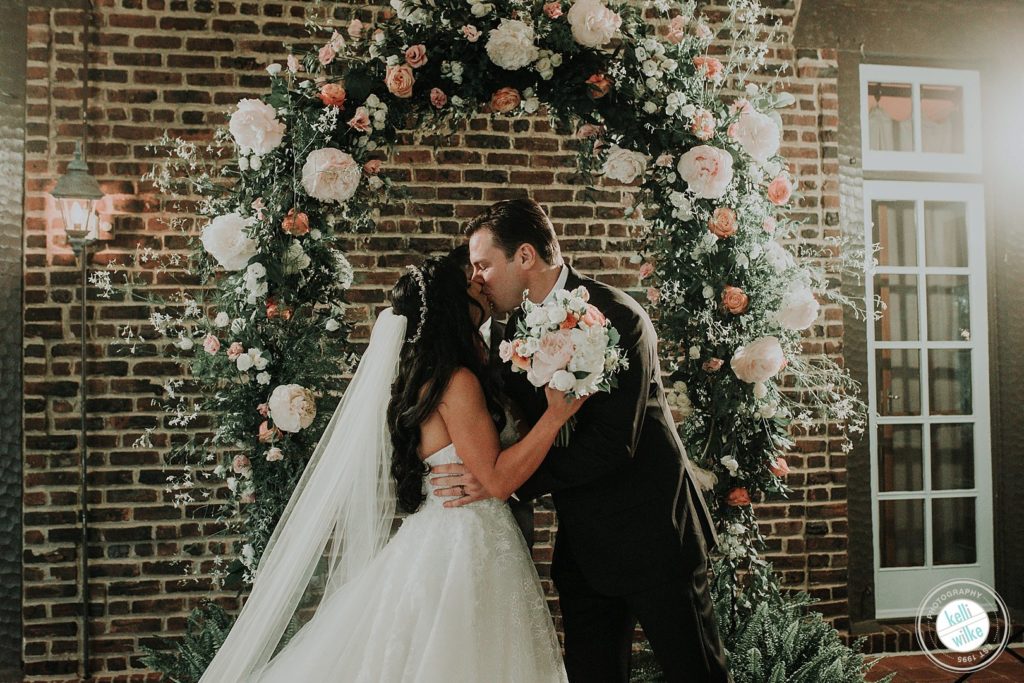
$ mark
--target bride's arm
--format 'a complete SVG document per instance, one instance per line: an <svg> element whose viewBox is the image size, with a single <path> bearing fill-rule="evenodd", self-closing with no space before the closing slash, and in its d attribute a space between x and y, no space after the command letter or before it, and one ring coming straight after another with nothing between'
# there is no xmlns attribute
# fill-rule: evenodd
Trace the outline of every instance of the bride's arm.
<svg viewBox="0 0 1024 683"><path fill-rule="evenodd" d="M566 400L564 394L548 389L548 408L524 439L501 451L498 436L489 413L482 388L474 373L462 367L455 372L438 407L456 451L469 471L493 497L505 500L536 470L552 445L560 429L586 399Z"/></svg>

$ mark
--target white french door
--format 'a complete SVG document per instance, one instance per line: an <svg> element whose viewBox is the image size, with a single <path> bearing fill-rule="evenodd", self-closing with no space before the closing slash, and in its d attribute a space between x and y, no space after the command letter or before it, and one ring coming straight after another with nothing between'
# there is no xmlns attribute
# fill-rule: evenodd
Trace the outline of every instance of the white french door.
<svg viewBox="0 0 1024 683"><path fill-rule="evenodd" d="M867 328L872 503L876 619L913 616L925 594L938 583L955 578L973 578L993 584L993 531L987 335L987 308L983 187L977 184L936 182L864 181L865 245L881 245L866 278L866 300L869 312Z"/></svg>

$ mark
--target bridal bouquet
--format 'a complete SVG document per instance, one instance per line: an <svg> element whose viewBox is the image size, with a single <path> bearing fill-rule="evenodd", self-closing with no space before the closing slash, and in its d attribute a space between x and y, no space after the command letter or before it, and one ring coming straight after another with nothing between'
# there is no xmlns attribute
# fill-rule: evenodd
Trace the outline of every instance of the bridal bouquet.
<svg viewBox="0 0 1024 683"><path fill-rule="evenodd" d="M629 365L619 346L619 333L596 307L588 303L590 293L582 286L571 291L558 289L550 301L544 304L535 304L525 299L521 307L524 313L511 340L502 342L498 350L501 359L512 364L513 372L527 373L527 379L536 387L550 386L574 398L585 396L601 391L609 391L616 386L616 373ZM566 445L571 429L572 421L564 429L556 445Z"/></svg>

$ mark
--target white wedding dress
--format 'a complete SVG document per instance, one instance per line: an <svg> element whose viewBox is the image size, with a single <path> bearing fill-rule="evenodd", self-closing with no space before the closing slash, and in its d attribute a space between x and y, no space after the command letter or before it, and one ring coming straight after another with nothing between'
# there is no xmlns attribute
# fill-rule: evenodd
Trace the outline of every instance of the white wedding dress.
<svg viewBox="0 0 1024 683"><path fill-rule="evenodd" d="M554 628L528 548L507 504L491 499L456 508L443 508L443 499L429 493L429 479L423 479L427 498L419 510L407 517L396 534L364 570L323 601L312 618L252 681L262 683L545 683L567 681ZM461 462L452 444L426 458L428 466Z"/></svg>

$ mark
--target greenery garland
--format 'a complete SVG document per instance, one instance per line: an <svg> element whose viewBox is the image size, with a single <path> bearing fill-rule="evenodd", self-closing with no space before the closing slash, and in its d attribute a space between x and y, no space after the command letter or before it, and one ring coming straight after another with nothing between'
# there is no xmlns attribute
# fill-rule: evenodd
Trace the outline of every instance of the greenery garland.
<svg viewBox="0 0 1024 683"><path fill-rule="evenodd" d="M725 62L709 52L716 33L690 2L605 3L601 0L534 2L523 0L390 0L394 12L374 27L355 19L316 48L269 66L272 90L261 99L242 99L212 145L200 151L193 142L165 140L159 146L169 154L150 176L163 193L202 198L195 210L206 219L188 269L214 293L205 301L193 290L173 314L155 313L152 326L173 339L201 396L191 403L169 383L170 408L184 428L205 413L218 421L214 434L198 442L194 434L173 452L188 465L170 484L181 504L191 506L212 495L200 480L224 481L228 490L220 518L240 538L219 578L238 587L250 582L268 537L337 400L341 376L354 366L344 314L353 270L341 248L341 239L373 229L375 210L403 195L388 176L388 159L402 131L451 132L482 112L500 118L546 113L557 130L576 133L580 176L589 188L598 179L624 185L633 203L623 213L639 226L637 266L671 374L670 400L682 421L680 429L715 515L722 541L714 566L716 602L729 635L771 606L785 610L777 579L760 555L765 541L756 524L751 502L787 492L785 456L795 431L833 423L861 430L864 416L848 374L827 356L801 356L801 333L819 319L819 297L846 303L828 284L828 273L807 258L797 260L785 245L799 226L787 217L797 186L780 154L781 118L777 113L794 99L750 78L762 70L773 33L757 0L732 0L717 29L730 38ZM195 233L187 218L174 219L186 234Z"/></svg>

